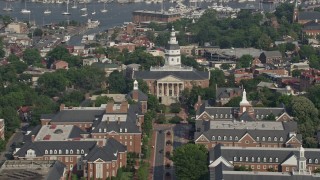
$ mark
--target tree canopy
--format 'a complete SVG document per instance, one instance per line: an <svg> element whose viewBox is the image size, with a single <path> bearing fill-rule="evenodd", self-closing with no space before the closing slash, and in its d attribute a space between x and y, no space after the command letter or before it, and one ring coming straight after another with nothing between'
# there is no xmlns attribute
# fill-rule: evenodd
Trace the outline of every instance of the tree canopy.
<svg viewBox="0 0 320 180"><path fill-rule="evenodd" d="M207 150L203 145L193 144L186 144L182 146L181 146L174 150L173 155L173 161L175 166L176 174L179 180L180 179L188 179L192 180L207 179L208 167L208 159Z"/></svg>

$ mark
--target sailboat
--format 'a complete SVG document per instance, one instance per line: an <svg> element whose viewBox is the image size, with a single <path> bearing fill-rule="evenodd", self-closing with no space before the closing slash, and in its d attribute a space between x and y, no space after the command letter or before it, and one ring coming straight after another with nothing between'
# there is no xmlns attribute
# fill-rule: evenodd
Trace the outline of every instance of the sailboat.
<svg viewBox="0 0 320 180"><path fill-rule="evenodd" d="M105 4L106 4L104 1L104 9L101 10L102 14L103 13L107 12Z"/></svg>
<svg viewBox="0 0 320 180"><path fill-rule="evenodd" d="M48 9L47 8L44 12L44 14L51 14L51 11Z"/></svg>
<svg viewBox="0 0 320 180"><path fill-rule="evenodd" d="M26 0L25 1L25 8L21 10L21 13L26 14L32 13L31 12L31 11L27 9L26 4Z"/></svg>
<svg viewBox="0 0 320 180"><path fill-rule="evenodd" d="M94 6L94 11L90 14L95 15L96 13L95 8Z"/></svg>
<svg viewBox="0 0 320 180"><path fill-rule="evenodd" d="M84 14L80 15L83 16L87 16L88 15L86 10L85 12L84 10Z"/></svg>
<svg viewBox="0 0 320 180"><path fill-rule="evenodd" d="M86 11L87 11L86 3L85 2L85 6L81 9L79 10Z"/></svg>
<svg viewBox="0 0 320 180"><path fill-rule="evenodd" d="M6 2L6 7L2 9L4 10L2 11L13 11L13 9L11 5L10 6L9 8L7 3Z"/></svg>
<svg viewBox="0 0 320 180"><path fill-rule="evenodd" d="M71 12L70 14L68 9L69 5L69 0L67 2L67 11L66 12L62 12L62 15L71 15Z"/></svg>
<svg viewBox="0 0 320 180"><path fill-rule="evenodd" d="M77 0L74 0L74 5L70 8L76 9L77 8L76 1Z"/></svg>

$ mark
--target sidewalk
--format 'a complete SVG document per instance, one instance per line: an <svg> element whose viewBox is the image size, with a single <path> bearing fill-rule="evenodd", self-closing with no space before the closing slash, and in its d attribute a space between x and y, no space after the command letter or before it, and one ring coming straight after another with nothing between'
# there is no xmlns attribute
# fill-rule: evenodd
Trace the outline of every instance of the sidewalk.
<svg viewBox="0 0 320 180"><path fill-rule="evenodd" d="M150 165L149 174L149 178L147 179L152 180L153 178L154 171L155 155L155 148L152 148L152 147L156 147L157 133L154 129L153 132L153 133L151 142L151 155L149 161Z"/></svg>

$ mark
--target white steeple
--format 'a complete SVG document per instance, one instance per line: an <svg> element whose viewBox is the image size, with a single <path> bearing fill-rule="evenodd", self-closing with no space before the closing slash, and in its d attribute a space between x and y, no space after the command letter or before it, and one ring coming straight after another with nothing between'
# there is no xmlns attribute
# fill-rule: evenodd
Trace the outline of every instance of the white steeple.
<svg viewBox="0 0 320 180"><path fill-rule="evenodd" d="M135 79L134 84L133 90L138 90L138 81L136 80Z"/></svg>
<svg viewBox="0 0 320 180"><path fill-rule="evenodd" d="M244 89L242 97L242 101L240 102L240 106L243 106L250 105L250 104L247 100L246 92L245 89Z"/></svg>
<svg viewBox="0 0 320 180"><path fill-rule="evenodd" d="M176 34L173 26L172 29L170 36L170 41L169 39L168 44L165 51L165 65L168 66L181 66L181 62L180 47L178 44L178 41L176 39Z"/></svg>
<svg viewBox="0 0 320 180"><path fill-rule="evenodd" d="M299 174L302 174L306 172L307 170L306 164L305 151L303 147L302 148L302 144L299 149L299 152L298 165Z"/></svg>

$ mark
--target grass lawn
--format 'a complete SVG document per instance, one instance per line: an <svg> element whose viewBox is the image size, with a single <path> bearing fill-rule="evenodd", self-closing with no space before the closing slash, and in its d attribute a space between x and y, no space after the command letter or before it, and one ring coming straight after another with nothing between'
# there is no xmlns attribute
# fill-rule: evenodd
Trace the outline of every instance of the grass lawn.
<svg viewBox="0 0 320 180"><path fill-rule="evenodd" d="M121 175L120 180L132 180L133 178L133 173L131 172L123 172Z"/></svg>

